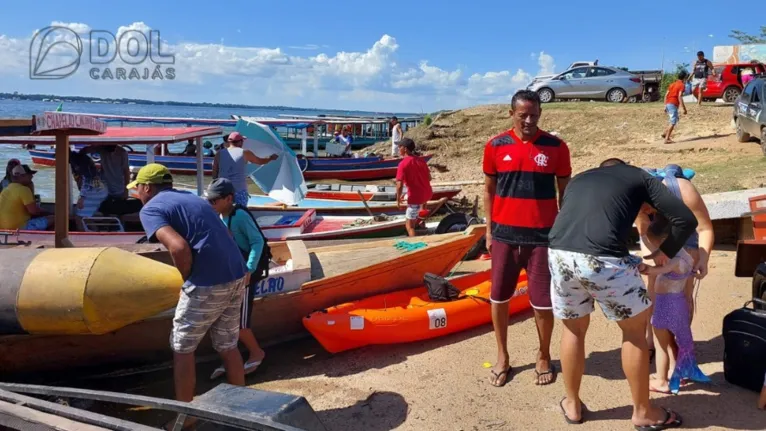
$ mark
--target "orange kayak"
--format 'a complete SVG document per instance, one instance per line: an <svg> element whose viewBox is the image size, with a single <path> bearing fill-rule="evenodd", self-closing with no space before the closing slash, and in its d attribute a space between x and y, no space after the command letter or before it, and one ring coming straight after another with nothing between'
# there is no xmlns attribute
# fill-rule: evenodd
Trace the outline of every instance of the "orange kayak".
<svg viewBox="0 0 766 431"><path fill-rule="evenodd" d="M485 271L449 280L461 292L460 299L447 302L431 302L425 286L371 297L335 306L325 310L316 311L303 318L303 323L306 328L328 352L335 353L374 344L392 344L409 342L433 338L461 331L491 322L490 302L490 271ZM530 308L527 290L527 273L521 272L516 292L509 305L509 313L514 314Z"/></svg>

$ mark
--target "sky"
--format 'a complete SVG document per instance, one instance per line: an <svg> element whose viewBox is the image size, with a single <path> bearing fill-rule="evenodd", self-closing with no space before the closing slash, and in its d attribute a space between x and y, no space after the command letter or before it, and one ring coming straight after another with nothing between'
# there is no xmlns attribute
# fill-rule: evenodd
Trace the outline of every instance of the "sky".
<svg viewBox="0 0 766 431"><path fill-rule="evenodd" d="M746 20L721 20L719 7L694 7L694 20L665 21L661 5L647 17L646 4L593 0L586 3L552 0L541 3L486 0L467 2L420 0L413 2L390 0L383 2L328 0L319 3L298 0L204 1L167 2L135 0L109 3L73 0L37 2L6 2L0 15L0 92L36 93L114 98L122 97L164 100L399 112L431 112L489 103L507 103L515 91L526 86L535 75L564 71L571 62L599 59L599 64L641 69L674 69L674 63L692 63L696 51L701 49L712 59L713 46L738 44L728 36L733 27L755 33L762 21L741 27ZM124 43L101 43L104 64L93 64L90 31L109 31ZM136 32L149 36L159 33L159 55L148 55ZM30 79L30 75L47 78L72 72L62 79ZM78 37L83 50L77 65ZM119 80L118 68L126 74ZM172 54L174 64L165 63Z"/></svg>

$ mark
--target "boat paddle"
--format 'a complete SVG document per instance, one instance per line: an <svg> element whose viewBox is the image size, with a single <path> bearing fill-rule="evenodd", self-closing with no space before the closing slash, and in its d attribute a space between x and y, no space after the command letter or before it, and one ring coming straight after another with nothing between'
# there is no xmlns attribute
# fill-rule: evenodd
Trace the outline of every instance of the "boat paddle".
<svg viewBox="0 0 766 431"><path fill-rule="evenodd" d="M361 191L357 189L357 192L366 210L370 217L375 221L382 221L386 220L386 217L382 216L375 216L372 212L367 203Z"/></svg>

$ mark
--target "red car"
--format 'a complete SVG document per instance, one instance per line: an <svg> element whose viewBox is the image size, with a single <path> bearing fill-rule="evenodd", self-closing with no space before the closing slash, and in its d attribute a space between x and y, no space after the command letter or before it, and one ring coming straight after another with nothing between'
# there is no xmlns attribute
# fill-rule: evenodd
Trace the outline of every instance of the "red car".
<svg viewBox="0 0 766 431"><path fill-rule="evenodd" d="M737 64L724 64L715 66L716 76L709 75L708 78L706 88L703 92L703 100L708 101L714 101L720 97L727 103L734 103L741 92L743 87L741 77L742 71L752 71L753 74L758 74L766 72L766 68L764 64L756 63L741 63ZM694 88L693 93L697 98L698 89Z"/></svg>

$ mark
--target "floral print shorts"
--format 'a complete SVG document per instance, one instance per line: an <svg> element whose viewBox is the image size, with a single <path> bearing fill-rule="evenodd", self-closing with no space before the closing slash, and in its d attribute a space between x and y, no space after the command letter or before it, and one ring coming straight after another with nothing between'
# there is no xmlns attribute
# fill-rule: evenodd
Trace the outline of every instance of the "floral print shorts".
<svg viewBox="0 0 766 431"><path fill-rule="evenodd" d="M651 301L638 269L641 259L635 256L620 257L601 257L575 252L553 249L549 249L549 265L551 276L551 296L554 315L560 319L574 319L586 316L594 311L594 302L598 302L608 320L619 321L638 315L651 306Z"/></svg>

